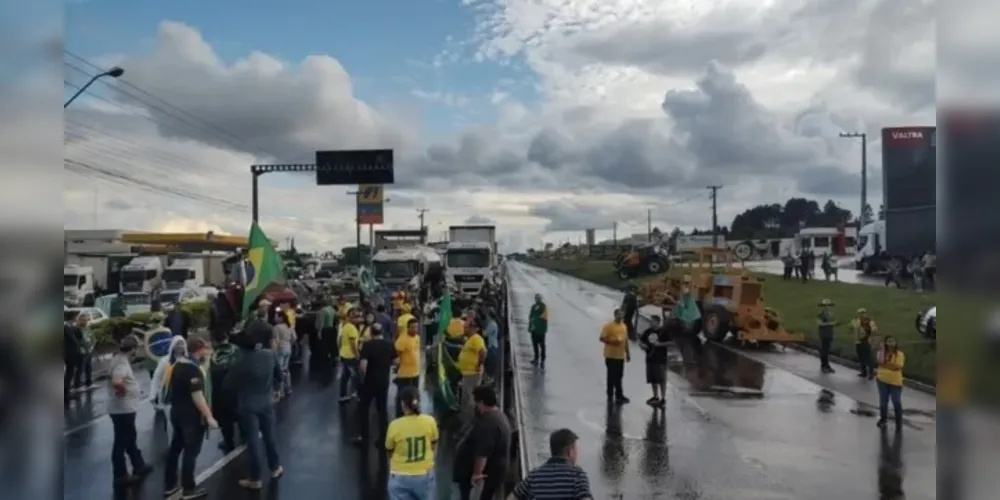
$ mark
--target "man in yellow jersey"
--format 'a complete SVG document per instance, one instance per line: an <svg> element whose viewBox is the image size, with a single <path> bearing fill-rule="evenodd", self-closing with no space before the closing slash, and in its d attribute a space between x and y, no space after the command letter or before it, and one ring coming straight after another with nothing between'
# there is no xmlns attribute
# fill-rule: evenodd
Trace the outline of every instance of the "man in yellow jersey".
<svg viewBox="0 0 1000 500"><path fill-rule="evenodd" d="M437 424L433 416L421 414L420 407L419 389L412 387L406 387L399 392L399 399L404 414L390 423L387 430L385 441L385 448L389 455L388 500L428 500L435 497L435 486L434 464L435 448L439 437Z"/></svg>
<svg viewBox="0 0 1000 500"><path fill-rule="evenodd" d="M628 329L623 320L623 312L617 308L614 312L614 320L605 324L601 331L600 340L604 345L604 355L606 367L606 393L608 401L618 404L625 404L630 401L624 394L622 385L625 363L630 360L628 337Z"/></svg>
<svg viewBox="0 0 1000 500"><path fill-rule="evenodd" d="M401 307L399 316L396 322L396 330L394 338L398 338L407 332L409 323L410 321L415 319L415 317L412 313L412 306L408 303L404 303Z"/></svg>
<svg viewBox="0 0 1000 500"><path fill-rule="evenodd" d="M469 424L474 416L474 404L472 396L473 391L479 384L481 380L482 369L486 358L487 348L485 341L480 332L478 325L474 322L467 326L466 340L458 355L457 366L462 376L461 383L461 419L464 424Z"/></svg>
<svg viewBox="0 0 1000 500"><path fill-rule="evenodd" d="M352 309L348 314L348 322L342 325L339 340L339 356L342 366L340 381L340 403L345 403L355 396L358 378L358 361L360 333L358 326L361 321L360 310Z"/></svg>
<svg viewBox="0 0 1000 500"><path fill-rule="evenodd" d="M395 347L398 357L398 366L396 382L401 391L404 387L418 387L421 370L420 355L421 348L420 344L419 325L419 321L415 318L411 318L407 324L406 331L397 338L395 342Z"/></svg>

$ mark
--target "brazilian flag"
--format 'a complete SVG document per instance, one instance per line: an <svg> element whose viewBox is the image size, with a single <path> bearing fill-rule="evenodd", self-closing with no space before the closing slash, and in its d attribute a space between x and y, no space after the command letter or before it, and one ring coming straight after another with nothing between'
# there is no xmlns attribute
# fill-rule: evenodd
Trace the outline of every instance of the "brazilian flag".
<svg viewBox="0 0 1000 500"><path fill-rule="evenodd" d="M440 303L440 316L439 329L437 337L437 396L440 403L447 408L454 410L458 409L457 387L453 383L454 377L449 376L457 371L455 357L450 352L447 340L447 327L453 317L450 293L446 289Z"/></svg>
<svg viewBox="0 0 1000 500"><path fill-rule="evenodd" d="M265 290L268 286L283 279L284 273L282 261L274 247L255 221L251 226L247 259L249 264L247 272L242 309L242 317L246 319L252 304Z"/></svg>

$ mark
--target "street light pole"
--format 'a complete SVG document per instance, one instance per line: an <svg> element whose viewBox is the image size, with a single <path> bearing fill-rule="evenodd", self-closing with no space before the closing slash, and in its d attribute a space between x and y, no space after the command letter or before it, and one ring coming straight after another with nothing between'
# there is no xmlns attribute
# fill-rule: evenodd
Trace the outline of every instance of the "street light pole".
<svg viewBox="0 0 1000 500"><path fill-rule="evenodd" d="M116 66L102 73L93 76L86 84L79 88L77 92L65 102L64 109L69 106L72 102L91 86L95 81L103 77L108 76L114 78L118 78L124 74L124 69Z"/></svg>
<svg viewBox="0 0 1000 500"><path fill-rule="evenodd" d="M840 138L859 138L861 141L861 186L860 209L858 220L858 238L865 223L865 210L867 206L867 133L850 132L852 133L839 133Z"/></svg>

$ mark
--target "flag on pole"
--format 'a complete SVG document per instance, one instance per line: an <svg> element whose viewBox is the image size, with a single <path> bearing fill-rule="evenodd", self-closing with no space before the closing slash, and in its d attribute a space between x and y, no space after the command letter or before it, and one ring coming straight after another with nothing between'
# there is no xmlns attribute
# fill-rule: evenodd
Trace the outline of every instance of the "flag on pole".
<svg viewBox="0 0 1000 500"><path fill-rule="evenodd" d="M446 368L446 362L450 357L445 347L445 340L447 336L447 328L452 319L452 304L449 290L445 290L439 306L440 316L437 339L437 371L439 396L441 401L448 407L452 409L457 409L457 398L454 389L451 385Z"/></svg>
<svg viewBox="0 0 1000 500"><path fill-rule="evenodd" d="M257 224L253 223L251 227L249 238L249 245L246 270L246 281L242 309L242 318L247 318L251 304L257 299L269 285L283 279L283 265L281 259L274 248L271 242Z"/></svg>

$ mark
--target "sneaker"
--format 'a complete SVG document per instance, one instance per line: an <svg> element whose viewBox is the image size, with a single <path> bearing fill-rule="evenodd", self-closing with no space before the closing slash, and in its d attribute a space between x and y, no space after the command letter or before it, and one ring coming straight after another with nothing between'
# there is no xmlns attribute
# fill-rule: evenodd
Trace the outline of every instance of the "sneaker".
<svg viewBox="0 0 1000 500"><path fill-rule="evenodd" d="M657 401L655 406L658 408L665 408L666 404L666 403L665 399L660 399Z"/></svg>
<svg viewBox="0 0 1000 500"><path fill-rule="evenodd" d="M181 487L177 486L176 487L165 489L164 493L164 497L171 497L180 492L181 491Z"/></svg>
<svg viewBox="0 0 1000 500"><path fill-rule="evenodd" d="M630 402L630 399L624 396L620 396L614 400L616 401L615 402L622 405Z"/></svg>
<svg viewBox="0 0 1000 500"><path fill-rule="evenodd" d="M351 400L351 396L344 396L339 398L339 402L342 404L345 404Z"/></svg>
<svg viewBox="0 0 1000 500"><path fill-rule="evenodd" d="M150 464L146 464L138 468L134 468L133 473L134 476L137 476L137 478L144 478L150 474L154 471L154 467Z"/></svg>
<svg viewBox="0 0 1000 500"><path fill-rule="evenodd" d="M534 366L538 364L538 360L537 359L533 359L529 362L532 363L530 364Z"/></svg>
<svg viewBox="0 0 1000 500"><path fill-rule="evenodd" d="M135 475L126 475L124 476L114 478L114 484L118 486L122 486L130 484L135 482L140 478Z"/></svg>
<svg viewBox="0 0 1000 500"><path fill-rule="evenodd" d="M651 405L655 405L658 400L658 398L654 397L652 397L646 400L646 404Z"/></svg>
<svg viewBox="0 0 1000 500"><path fill-rule="evenodd" d="M281 478L284 474L284 470L282 466L278 466L276 469L272 470L271 478L275 480Z"/></svg>
<svg viewBox="0 0 1000 500"><path fill-rule="evenodd" d="M262 487L262 482L258 480L245 479L241 479L238 483L242 488L253 490L260 490Z"/></svg>
<svg viewBox="0 0 1000 500"><path fill-rule="evenodd" d="M207 497L207 490L203 488L194 488L196 489L184 491L181 496L181 500L190 500Z"/></svg>
<svg viewBox="0 0 1000 500"><path fill-rule="evenodd" d="M876 427L882 428L884 429L886 425L886 420L884 419L879 419L876 424L878 426Z"/></svg>

